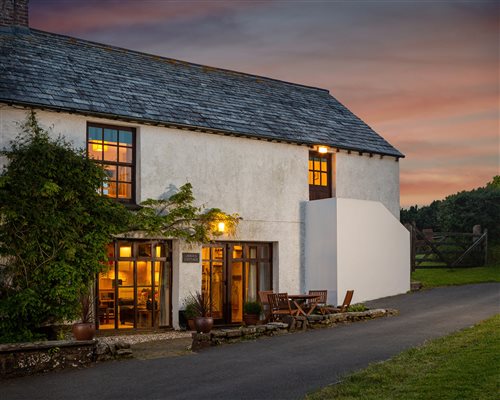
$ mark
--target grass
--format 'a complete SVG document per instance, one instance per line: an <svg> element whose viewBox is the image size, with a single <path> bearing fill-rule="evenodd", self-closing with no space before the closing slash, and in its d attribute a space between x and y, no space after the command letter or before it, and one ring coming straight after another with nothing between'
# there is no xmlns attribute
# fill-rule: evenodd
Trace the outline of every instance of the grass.
<svg viewBox="0 0 500 400"><path fill-rule="evenodd" d="M464 268L446 269L448 268L438 269L418 269L412 273L412 280L421 282L425 288L441 286L458 285L487 282L500 282L500 263L499 265L484 267Z"/></svg>
<svg viewBox="0 0 500 400"><path fill-rule="evenodd" d="M408 350L388 361L371 365L367 368L349 376L342 382L334 386L329 386L307 396L307 400L325 400L329 399L348 400L360 399L375 400L390 399L427 400L476 399L481 400L498 399L500 383L500 314L475 326L445 337L431 341L420 347Z"/></svg>

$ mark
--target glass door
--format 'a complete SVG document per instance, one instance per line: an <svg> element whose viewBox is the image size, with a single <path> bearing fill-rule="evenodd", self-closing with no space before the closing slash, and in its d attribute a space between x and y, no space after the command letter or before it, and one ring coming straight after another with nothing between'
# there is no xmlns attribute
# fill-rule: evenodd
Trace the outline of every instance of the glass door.
<svg viewBox="0 0 500 400"><path fill-rule="evenodd" d="M206 299L208 297L211 308L212 316L217 322L223 322L225 317L224 312L224 297L225 279L224 275L225 267L225 248L222 246L218 246L214 247L203 247L202 252L202 293Z"/></svg>
<svg viewBox="0 0 500 400"><path fill-rule="evenodd" d="M120 242L112 243L108 248L109 269L105 272L100 274L97 284L98 298L97 310L99 329L114 329L151 328L171 325L171 295L170 291L171 273L171 258L165 242L140 241Z"/></svg>
<svg viewBox="0 0 500 400"><path fill-rule="evenodd" d="M217 324L227 323L232 324L242 323L243 318L243 306L246 301L258 301L258 290L270 290L272 286L272 259L270 243L218 243L213 245L203 246L202 251L202 292L210 301L213 318Z"/></svg>

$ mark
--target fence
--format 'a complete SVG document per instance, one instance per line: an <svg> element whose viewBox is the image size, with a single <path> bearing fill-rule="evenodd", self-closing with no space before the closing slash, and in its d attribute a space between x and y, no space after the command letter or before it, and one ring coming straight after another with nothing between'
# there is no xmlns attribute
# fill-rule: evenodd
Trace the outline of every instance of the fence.
<svg viewBox="0 0 500 400"><path fill-rule="evenodd" d="M479 225L474 226L472 233L452 232L435 232L431 229L426 229L420 230L413 224L405 225L411 234L411 266L413 271L417 268L441 268L445 267L449 268L481 266L486 264L487 260L487 251L488 235L487 228L482 233Z"/></svg>

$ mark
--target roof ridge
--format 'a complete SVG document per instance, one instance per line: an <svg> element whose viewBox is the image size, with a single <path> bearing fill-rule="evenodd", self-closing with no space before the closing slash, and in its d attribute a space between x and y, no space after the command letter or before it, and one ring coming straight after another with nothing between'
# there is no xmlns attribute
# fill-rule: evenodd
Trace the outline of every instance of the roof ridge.
<svg viewBox="0 0 500 400"><path fill-rule="evenodd" d="M251 77L258 79L286 84L292 86L315 90L327 93L329 93L328 89L292 82L250 73L238 71L217 67L210 66L172 58L140 51L93 41L74 37L58 33L49 32L29 27L29 32L33 31L48 35L58 36L62 38L66 38L70 40L74 40L118 51L137 54L154 58L158 58L176 63L190 66L202 69L207 69Z"/></svg>

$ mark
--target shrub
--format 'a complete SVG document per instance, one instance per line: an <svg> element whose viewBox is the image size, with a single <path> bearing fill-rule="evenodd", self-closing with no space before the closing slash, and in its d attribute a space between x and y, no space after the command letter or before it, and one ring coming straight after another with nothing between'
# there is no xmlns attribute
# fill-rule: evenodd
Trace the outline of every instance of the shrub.
<svg viewBox="0 0 500 400"><path fill-rule="evenodd" d="M249 314L258 315L262 312L262 306L259 302L253 301L249 302L245 302L244 305L243 310L245 314Z"/></svg>

